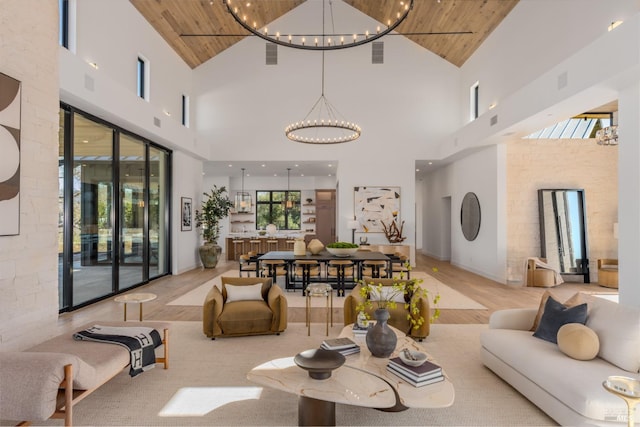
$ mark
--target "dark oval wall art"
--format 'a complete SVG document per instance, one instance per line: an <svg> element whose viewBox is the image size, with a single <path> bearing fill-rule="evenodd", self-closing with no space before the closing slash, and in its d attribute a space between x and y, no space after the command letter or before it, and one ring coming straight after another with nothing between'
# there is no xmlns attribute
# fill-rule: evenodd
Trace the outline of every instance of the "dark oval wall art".
<svg viewBox="0 0 640 427"><path fill-rule="evenodd" d="M461 226L464 237L469 241L475 240L479 232L481 221L481 213L479 201L475 193L469 191L464 197L461 206L460 216L461 218Z"/></svg>

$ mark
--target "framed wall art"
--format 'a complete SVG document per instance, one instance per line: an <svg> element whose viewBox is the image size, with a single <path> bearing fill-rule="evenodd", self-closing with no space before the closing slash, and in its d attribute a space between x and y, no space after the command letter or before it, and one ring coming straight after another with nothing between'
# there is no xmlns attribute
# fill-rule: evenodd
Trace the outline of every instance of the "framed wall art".
<svg viewBox="0 0 640 427"><path fill-rule="evenodd" d="M18 235L20 230L19 224L20 216L20 151L21 119L21 82L0 72L0 198L0 235Z"/></svg>
<svg viewBox="0 0 640 427"><path fill-rule="evenodd" d="M383 221L388 227L394 220L398 223L400 216L400 187L354 187L354 207L355 219L359 224L359 228L355 231L368 232L384 232Z"/></svg>
<svg viewBox="0 0 640 427"><path fill-rule="evenodd" d="M182 197L181 200L181 231L192 231L192 198Z"/></svg>

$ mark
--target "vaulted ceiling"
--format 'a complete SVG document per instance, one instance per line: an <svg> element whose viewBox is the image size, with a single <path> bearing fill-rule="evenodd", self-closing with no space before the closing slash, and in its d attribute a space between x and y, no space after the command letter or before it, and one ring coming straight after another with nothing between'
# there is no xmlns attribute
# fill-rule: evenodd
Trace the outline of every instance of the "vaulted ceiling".
<svg viewBox="0 0 640 427"><path fill-rule="evenodd" d="M455 65L460 66L466 61L515 6L519 0L414 0L414 5L407 17L397 28L397 32ZM240 26L227 11L222 0L129 0L136 8L191 68L195 68L241 40L249 33ZM306 1L324 1L320 0L256 0L253 6L259 22L270 23ZM400 4L401 0L343 0L348 4L379 22L385 22L388 11Z"/></svg>

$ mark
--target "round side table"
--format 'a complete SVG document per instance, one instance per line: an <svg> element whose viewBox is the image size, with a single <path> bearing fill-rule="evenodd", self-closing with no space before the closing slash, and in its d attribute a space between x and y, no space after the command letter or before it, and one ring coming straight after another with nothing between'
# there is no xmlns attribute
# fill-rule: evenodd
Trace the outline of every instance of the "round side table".
<svg viewBox="0 0 640 427"><path fill-rule="evenodd" d="M157 298L157 295L152 293L131 293L115 297L114 301L120 303L124 303L124 321L128 320L127 319L127 303L135 303L139 304L139 321L143 321L143 303L151 301Z"/></svg>
<svg viewBox="0 0 640 427"><path fill-rule="evenodd" d="M634 427L634 414L636 406L640 401L640 380L628 377L620 376L610 376L603 383L604 388L608 391L622 398L627 403L628 409L628 427Z"/></svg>

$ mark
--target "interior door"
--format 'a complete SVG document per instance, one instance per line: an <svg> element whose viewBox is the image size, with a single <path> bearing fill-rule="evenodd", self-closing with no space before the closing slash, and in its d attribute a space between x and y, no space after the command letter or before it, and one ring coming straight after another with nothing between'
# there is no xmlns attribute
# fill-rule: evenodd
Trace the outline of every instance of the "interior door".
<svg viewBox="0 0 640 427"><path fill-rule="evenodd" d="M336 190L316 190L316 238L320 240L324 245L336 241Z"/></svg>

